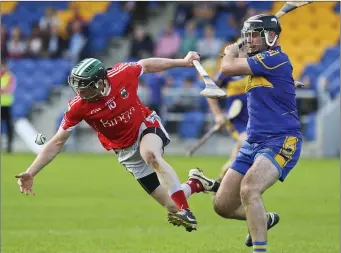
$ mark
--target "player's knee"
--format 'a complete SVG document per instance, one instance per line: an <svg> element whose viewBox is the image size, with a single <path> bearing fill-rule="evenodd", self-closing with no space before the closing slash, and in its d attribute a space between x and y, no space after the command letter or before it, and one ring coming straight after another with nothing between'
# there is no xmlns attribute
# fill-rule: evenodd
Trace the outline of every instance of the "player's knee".
<svg viewBox="0 0 341 253"><path fill-rule="evenodd" d="M159 161L158 163L159 158L157 154L155 152L151 151L146 151L141 154L141 155L146 163L147 163L147 165L155 169L159 168Z"/></svg>
<svg viewBox="0 0 341 253"><path fill-rule="evenodd" d="M214 201L214 211L220 216L224 218L228 218L228 210L226 210L225 206L218 200L220 199L215 198Z"/></svg>
<svg viewBox="0 0 341 253"><path fill-rule="evenodd" d="M254 201L261 197L261 193L258 188L250 184L242 184L241 187L240 191L240 195L241 197L242 203L246 204Z"/></svg>

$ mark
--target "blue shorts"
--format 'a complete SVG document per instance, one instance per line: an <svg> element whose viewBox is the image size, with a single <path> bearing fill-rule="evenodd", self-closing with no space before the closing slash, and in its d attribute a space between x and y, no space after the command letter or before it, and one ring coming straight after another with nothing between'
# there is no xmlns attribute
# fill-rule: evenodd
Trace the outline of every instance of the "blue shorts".
<svg viewBox="0 0 341 253"><path fill-rule="evenodd" d="M266 141L262 142L255 142L245 141L239 151L235 159L232 164L231 168L236 171L244 175L246 174L249 169L252 165L257 156L262 155L270 159L279 171L279 180L283 182L286 177L289 173L292 168L296 165L300 156L301 151L302 141L300 137L290 136L282 136L278 137L273 137Z"/></svg>

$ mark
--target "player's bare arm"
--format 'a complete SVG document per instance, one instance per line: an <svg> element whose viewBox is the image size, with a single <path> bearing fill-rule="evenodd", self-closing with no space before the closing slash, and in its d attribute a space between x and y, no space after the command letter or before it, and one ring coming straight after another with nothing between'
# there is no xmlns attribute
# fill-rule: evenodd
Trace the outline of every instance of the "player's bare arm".
<svg viewBox="0 0 341 253"><path fill-rule="evenodd" d="M58 131L55 135L46 145L36 158L29 168L24 172L17 175L14 177L18 178L18 183L20 187L20 191L26 194L30 193L34 195L32 191L33 179L40 171L56 157L58 153L60 153L65 143L71 135L71 131L66 131L60 127Z"/></svg>
<svg viewBox="0 0 341 253"><path fill-rule="evenodd" d="M191 67L193 66L192 61L195 60L200 60L200 56L196 52L190 51L184 59L179 59L159 58L151 58L143 59L138 62L143 68L143 72L146 73L150 73L161 72L172 68L179 67Z"/></svg>
<svg viewBox="0 0 341 253"><path fill-rule="evenodd" d="M222 60L221 67L221 71L224 75L229 76L247 75L251 75L253 74L248 63L246 58L238 58L239 50L238 44L234 44L230 45L225 48L225 55Z"/></svg>
<svg viewBox="0 0 341 253"><path fill-rule="evenodd" d="M217 99L212 99L208 98L207 100L211 111L213 114L215 118L215 123L219 125L223 125L224 124L226 120L224 114L219 105Z"/></svg>

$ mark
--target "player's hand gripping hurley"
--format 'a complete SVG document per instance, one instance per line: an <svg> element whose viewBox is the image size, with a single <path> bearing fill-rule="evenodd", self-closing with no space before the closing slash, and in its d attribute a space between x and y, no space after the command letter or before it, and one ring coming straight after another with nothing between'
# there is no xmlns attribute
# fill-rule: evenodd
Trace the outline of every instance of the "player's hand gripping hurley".
<svg viewBox="0 0 341 253"><path fill-rule="evenodd" d="M229 127L229 120L234 118L238 116L242 109L243 103L239 100L235 100L230 109L226 117L220 122L215 121L217 122L216 123L212 128L210 128L208 132L204 135L196 142L194 146L192 146L186 154L187 156L191 156L202 146L208 141L211 136L217 132L224 126Z"/></svg>

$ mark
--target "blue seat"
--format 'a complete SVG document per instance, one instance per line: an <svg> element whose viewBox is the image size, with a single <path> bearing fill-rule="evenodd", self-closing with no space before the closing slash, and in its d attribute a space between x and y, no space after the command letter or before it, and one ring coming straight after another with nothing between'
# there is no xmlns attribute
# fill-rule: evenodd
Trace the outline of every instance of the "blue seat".
<svg viewBox="0 0 341 253"><path fill-rule="evenodd" d="M39 102L46 101L48 98L49 94L49 90L44 88L45 87L42 87L38 89L35 89L32 93L33 100Z"/></svg>
<svg viewBox="0 0 341 253"><path fill-rule="evenodd" d="M198 73L196 69L194 68L181 68L183 69L182 73L182 77L185 78L192 78L196 80L197 78Z"/></svg>
<svg viewBox="0 0 341 253"><path fill-rule="evenodd" d="M150 100L151 104L156 105L160 105L162 101L162 95L161 90L165 83L165 79L161 76L156 74L147 74L142 76L144 80L148 86L150 88L151 92Z"/></svg>
<svg viewBox="0 0 341 253"><path fill-rule="evenodd" d="M269 1L251 1L249 2L248 3L248 7L250 7L256 9L257 11L261 11L270 10L272 8L273 2Z"/></svg>
<svg viewBox="0 0 341 253"><path fill-rule="evenodd" d="M200 136L201 132L203 126L205 121L205 114L199 111L193 111L191 112L185 112L184 115L184 119L179 125L179 133L180 137L185 139L190 138L197 138Z"/></svg>
<svg viewBox="0 0 341 253"><path fill-rule="evenodd" d="M108 7L107 12L119 12L121 8L120 7L120 2L111 2L111 3Z"/></svg>
<svg viewBox="0 0 341 253"><path fill-rule="evenodd" d="M316 138L316 113L312 113L307 116L308 118L305 131L305 136L306 140L310 141L314 141Z"/></svg>
<svg viewBox="0 0 341 253"><path fill-rule="evenodd" d="M330 47L326 49L321 59L321 64L323 64L325 66L329 65L340 58L340 49L337 47Z"/></svg>
<svg viewBox="0 0 341 253"><path fill-rule="evenodd" d="M319 76L324 70L323 66L320 64L308 64L305 68L303 72L300 77L300 81L301 80L306 76L308 76L310 80L312 89L316 90L317 86L317 81Z"/></svg>
<svg viewBox="0 0 341 253"><path fill-rule="evenodd" d="M181 76L184 68L174 68L167 70L167 74L173 77L174 78L178 76Z"/></svg>
<svg viewBox="0 0 341 253"><path fill-rule="evenodd" d="M27 117L29 112L30 107L27 105L23 103L14 103L12 109L12 114L14 119L18 119L20 118Z"/></svg>
<svg viewBox="0 0 341 253"><path fill-rule="evenodd" d="M137 62L142 59L136 58L128 58L127 57L126 62Z"/></svg>
<svg viewBox="0 0 341 253"><path fill-rule="evenodd" d="M335 6L334 9L334 11L338 14L340 14L340 2L338 1Z"/></svg>
<svg viewBox="0 0 341 253"><path fill-rule="evenodd" d="M98 35L98 36L91 40L89 45L90 49L90 51L94 53L98 53L103 51L107 45L107 37Z"/></svg>

